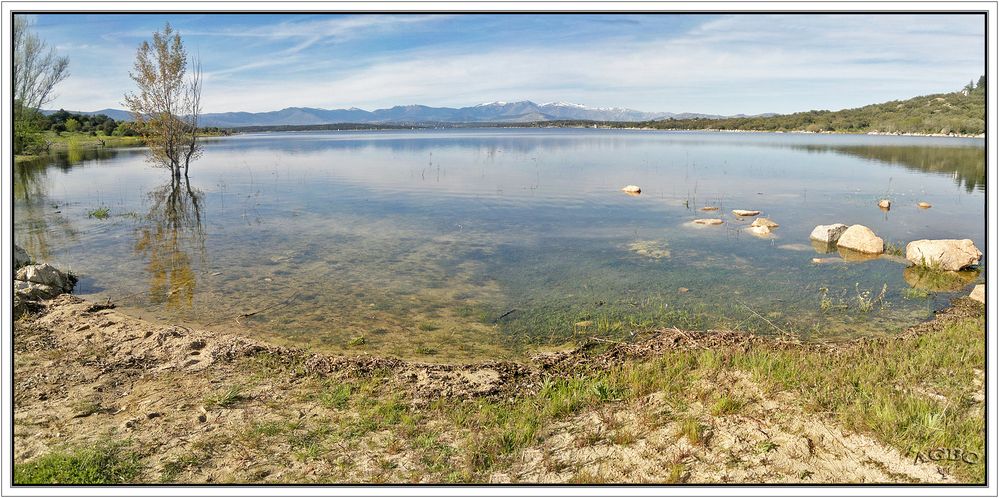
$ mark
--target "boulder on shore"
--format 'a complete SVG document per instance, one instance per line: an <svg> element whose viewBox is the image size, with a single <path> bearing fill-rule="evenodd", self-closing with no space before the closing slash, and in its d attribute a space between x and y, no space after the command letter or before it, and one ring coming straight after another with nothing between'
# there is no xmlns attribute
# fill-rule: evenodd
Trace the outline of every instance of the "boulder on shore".
<svg viewBox="0 0 999 498"><path fill-rule="evenodd" d="M982 253L970 239L942 239L934 240L924 239L911 242L906 246L906 260L918 266L923 266L935 269L949 271L956 271L975 264L980 260Z"/></svg>
<svg viewBox="0 0 999 498"><path fill-rule="evenodd" d="M15 279L23 282L38 284L53 288L58 289L62 292L70 292L75 285L76 281L75 277L59 270L49 264L26 265L17 271Z"/></svg>
<svg viewBox="0 0 999 498"><path fill-rule="evenodd" d="M49 299L53 298L63 293L61 288L38 283L19 280L15 280L14 287L15 296L17 296L24 300L31 301L35 301Z"/></svg>
<svg viewBox="0 0 999 498"><path fill-rule="evenodd" d="M847 230L848 226L844 224L836 223L838 224L824 225L819 225L814 228L810 235L810 239L827 244L836 244L843 233Z"/></svg>
<svg viewBox="0 0 999 498"><path fill-rule="evenodd" d="M981 303L985 304L985 284L977 284L969 295L970 298Z"/></svg>
<svg viewBox="0 0 999 498"><path fill-rule="evenodd" d="M838 247L868 254L880 254L884 252L884 243L883 239L877 236L872 230L865 226L857 224L851 226L842 232L837 242Z"/></svg>
<svg viewBox="0 0 999 498"><path fill-rule="evenodd" d="M15 244L14 247L14 270L15 272L22 267L31 264L31 258L27 251L21 247Z"/></svg>

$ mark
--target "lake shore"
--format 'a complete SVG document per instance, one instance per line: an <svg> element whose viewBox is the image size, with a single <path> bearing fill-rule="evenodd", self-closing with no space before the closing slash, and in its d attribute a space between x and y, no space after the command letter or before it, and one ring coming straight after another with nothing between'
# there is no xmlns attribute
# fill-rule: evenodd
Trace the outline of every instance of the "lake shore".
<svg viewBox="0 0 999 498"><path fill-rule="evenodd" d="M15 482L73 482L88 465L102 470L86 475L98 482L308 483L385 482L647 482L651 483L742 482L858 483L983 482L984 462L923 458L938 447L984 454L984 313L982 305L965 298L896 337L818 344L725 331L696 332L667 329L636 343L587 342L572 350L539 354L525 362L491 362L463 365L430 364L373 356L330 356L277 346L227 330L201 330L140 320L101 305L63 294L15 323Z"/></svg>

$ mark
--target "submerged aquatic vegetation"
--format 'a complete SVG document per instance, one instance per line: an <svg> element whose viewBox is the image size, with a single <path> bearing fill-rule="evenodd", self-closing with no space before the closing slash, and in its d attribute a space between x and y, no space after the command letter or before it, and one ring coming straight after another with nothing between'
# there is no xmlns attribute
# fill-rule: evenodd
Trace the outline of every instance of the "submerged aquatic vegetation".
<svg viewBox="0 0 999 498"><path fill-rule="evenodd" d="M95 218L101 220L107 219L110 215L110 208L103 206L93 209L88 212L88 218Z"/></svg>

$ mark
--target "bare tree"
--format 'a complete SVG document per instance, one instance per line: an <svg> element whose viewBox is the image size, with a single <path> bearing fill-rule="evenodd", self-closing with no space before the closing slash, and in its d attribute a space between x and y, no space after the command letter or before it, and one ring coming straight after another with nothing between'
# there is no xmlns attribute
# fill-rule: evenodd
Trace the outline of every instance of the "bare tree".
<svg viewBox="0 0 999 498"><path fill-rule="evenodd" d="M150 160L159 165L170 168L173 175L179 177L182 169L186 177L191 162L200 155L201 148L198 142L198 121L201 111L201 99L202 81L200 63L196 60L190 60L193 67L189 78L187 74L189 58L179 35L167 23L161 32L154 32L152 44L145 40L138 48L133 72L129 75L138 87L137 93L125 94L124 103L130 110L150 149Z"/></svg>
<svg viewBox="0 0 999 498"><path fill-rule="evenodd" d="M55 97L51 90L69 75L68 69L69 61L67 57L59 57L53 48L48 47L42 39L30 30L31 23L28 18L22 15L15 15L13 30L13 59L12 87L14 98L15 144L15 153L21 153L37 132L34 120L41 107L50 102Z"/></svg>
<svg viewBox="0 0 999 498"><path fill-rule="evenodd" d="M14 15L14 47L13 87L15 103L26 109L37 110L54 98L52 91L55 85L68 77L68 58L57 56L54 48L49 48L45 42L30 30L31 22L24 15Z"/></svg>

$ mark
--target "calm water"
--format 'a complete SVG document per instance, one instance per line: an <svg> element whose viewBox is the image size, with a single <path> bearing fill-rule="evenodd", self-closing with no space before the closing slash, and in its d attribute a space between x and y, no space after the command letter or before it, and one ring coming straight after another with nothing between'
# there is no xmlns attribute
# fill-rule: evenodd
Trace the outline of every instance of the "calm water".
<svg viewBox="0 0 999 498"><path fill-rule="evenodd" d="M921 238L970 238L984 250L984 151L981 139L579 130L449 130L437 131L250 134L211 141L192 169L190 182L172 183L166 170L149 167L142 150L71 151L50 161L15 167L15 241L33 254L81 275L77 293L92 300L110 298L129 312L169 322L238 328L291 344L325 349L375 352L440 361L516 357L533 348L594 336L620 340L654 327L733 328L822 339L894 332L926 318L982 277L976 271L942 277L912 271L890 258L816 264L811 259L837 257L811 245L808 236L815 224L866 224L887 241L899 244ZM769 239L745 231L751 221L733 218L730 209L756 209L781 225ZM693 218L722 217L724 226L690 226ZM110 219L89 218L87 213L100 206L110 207ZM630 197L619 190L626 184L640 184L644 194ZM875 202L886 195L895 202L890 212L881 212ZM707 204L723 208L711 214L697 210ZM930 210L917 209L919 200L934 204Z"/></svg>

